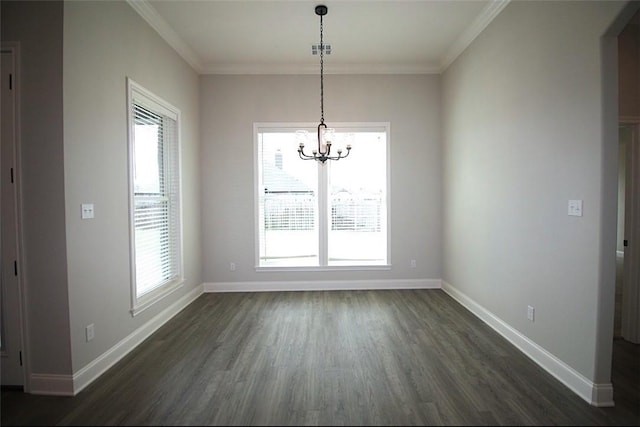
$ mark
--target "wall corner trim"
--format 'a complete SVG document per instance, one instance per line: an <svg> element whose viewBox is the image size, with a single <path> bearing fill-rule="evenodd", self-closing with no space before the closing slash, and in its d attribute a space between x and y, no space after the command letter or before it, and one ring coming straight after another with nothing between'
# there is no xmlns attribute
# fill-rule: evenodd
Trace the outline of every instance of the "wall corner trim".
<svg viewBox="0 0 640 427"><path fill-rule="evenodd" d="M597 407L611 407L615 406L613 398L613 386L611 383L601 384L592 384L592 394L590 404Z"/></svg>
<svg viewBox="0 0 640 427"><path fill-rule="evenodd" d="M203 285L200 284L136 330L98 357L74 374L72 378L73 382L73 386L71 395L76 395L134 349L152 334L182 310L198 298L203 292ZM43 394L57 394L55 393L40 393Z"/></svg>
<svg viewBox="0 0 640 427"><path fill-rule="evenodd" d="M443 280L442 289L464 307L481 320L501 335L523 353L576 394L593 406L600 407L607 407L614 406L613 399L613 384L595 384L558 358L518 331L447 282Z"/></svg>
<svg viewBox="0 0 640 427"><path fill-rule="evenodd" d="M34 373L30 375L30 394L39 395L62 396L74 396L73 384L73 376L69 375L49 374L40 374Z"/></svg>

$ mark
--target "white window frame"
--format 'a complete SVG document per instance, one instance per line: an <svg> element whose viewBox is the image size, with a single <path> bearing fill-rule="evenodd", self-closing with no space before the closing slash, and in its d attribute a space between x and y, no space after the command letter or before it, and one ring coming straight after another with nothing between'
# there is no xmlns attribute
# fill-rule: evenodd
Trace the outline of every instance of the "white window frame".
<svg viewBox="0 0 640 427"><path fill-rule="evenodd" d="M158 301L180 288L184 284L182 255L183 253L182 189L181 164L181 114L179 109L151 92L130 78L127 78L127 107L129 178L130 258L131 290L131 315L135 316ZM176 126L176 140L173 155L177 157L175 166L178 170L171 170L170 174L177 174L178 186L177 194L171 202L177 204L177 228L172 237L177 248L176 272L175 277L171 280L161 283L148 292L138 296L136 280L136 253L135 230L135 200L134 177L135 157L134 146L135 136L133 110L135 105L139 105L157 114L165 116L175 120ZM170 168L169 164L165 163L164 168Z"/></svg>
<svg viewBox="0 0 640 427"><path fill-rule="evenodd" d="M265 130L273 132L280 130L285 131L306 130L315 134L318 123L302 122L304 123L255 122L253 127L254 147L254 224L255 272L303 271L331 271L354 270L358 271L391 270L391 188L390 182L391 170L390 142L391 136L391 127L390 122L343 122L331 123L330 127L340 132L349 132L382 131L386 133L386 258L386 264L339 265L328 265L327 257L328 245L328 236L327 229L330 219L328 209L326 213L322 206L327 207L327 188L322 184L328 182L324 166L318 168L319 180L318 196L320 200L320 204L318 212L320 232L319 241L319 251L320 266L260 266L260 209L259 144L258 133ZM309 163L309 167L315 167L316 160L300 160L300 162ZM349 162L349 158L338 160L342 162ZM327 163L333 161L328 159Z"/></svg>

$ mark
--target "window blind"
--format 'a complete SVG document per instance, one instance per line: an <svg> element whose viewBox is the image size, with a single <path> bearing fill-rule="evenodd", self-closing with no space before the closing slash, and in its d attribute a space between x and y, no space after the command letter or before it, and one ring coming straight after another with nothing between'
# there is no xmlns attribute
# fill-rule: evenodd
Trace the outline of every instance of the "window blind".
<svg viewBox="0 0 640 427"><path fill-rule="evenodd" d="M136 293L138 297L180 277L179 262L178 192L179 188L177 154L177 128L175 119L153 111L137 102L134 97L133 113L134 129L134 209Z"/></svg>

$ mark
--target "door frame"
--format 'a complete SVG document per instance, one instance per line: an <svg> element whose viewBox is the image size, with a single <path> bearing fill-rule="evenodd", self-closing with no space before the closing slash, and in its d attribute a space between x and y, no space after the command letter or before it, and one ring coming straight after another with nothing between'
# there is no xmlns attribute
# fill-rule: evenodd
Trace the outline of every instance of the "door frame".
<svg viewBox="0 0 640 427"><path fill-rule="evenodd" d="M620 117L619 123L622 126L631 128L632 133L631 140L626 148L625 204L625 212L624 239L630 243L624 248L622 299L621 335L625 340L635 343L640 343L640 201L640 117Z"/></svg>
<svg viewBox="0 0 640 427"><path fill-rule="evenodd" d="M14 106L15 110L14 121L14 172L13 177L15 186L16 202L16 245L17 279L19 306L19 337L21 345L22 359L23 389L26 393L30 392L30 375L28 327L27 304L27 299L25 283L25 261L23 249L23 232L22 183L21 140L21 92L20 88L21 78L21 68L20 43L1 41L0 48L2 52L10 52L13 56L13 74L12 85L14 92Z"/></svg>

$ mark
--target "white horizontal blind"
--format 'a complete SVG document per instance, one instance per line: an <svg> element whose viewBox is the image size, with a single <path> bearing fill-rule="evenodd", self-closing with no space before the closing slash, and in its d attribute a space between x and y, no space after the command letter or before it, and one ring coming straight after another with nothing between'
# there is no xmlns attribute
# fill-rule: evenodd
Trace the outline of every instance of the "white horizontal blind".
<svg viewBox="0 0 640 427"><path fill-rule="evenodd" d="M135 274L136 293L137 298L180 277L179 232L179 186L177 125L175 118L166 116L163 108L152 108L153 102L134 93L133 107L133 182Z"/></svg>

